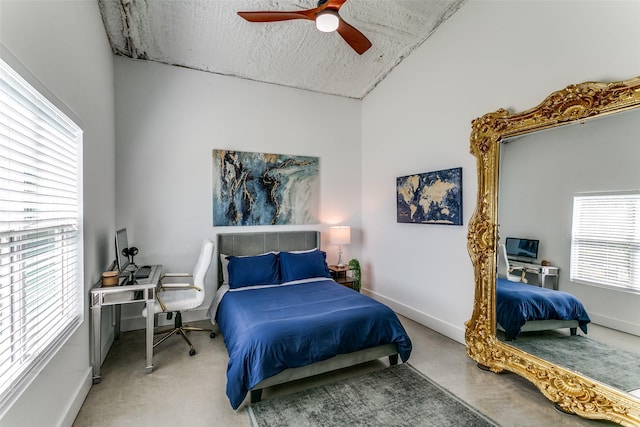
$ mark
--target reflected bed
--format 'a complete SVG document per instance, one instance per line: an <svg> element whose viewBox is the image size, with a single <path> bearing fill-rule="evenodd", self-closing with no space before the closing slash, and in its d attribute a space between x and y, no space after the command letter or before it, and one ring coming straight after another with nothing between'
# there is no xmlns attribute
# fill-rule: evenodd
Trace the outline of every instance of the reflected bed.
<svg viewBox="0 0 640 427"><path fill-rule="evenodd" d="M496 320L498 329L504 331L506 340L513 340L522 332L566 328L571 328L571 334L575 335L578 327L586 334L590 319L582 303L574 296L568 293L510 281L498 277L496 289Z"/></svg>

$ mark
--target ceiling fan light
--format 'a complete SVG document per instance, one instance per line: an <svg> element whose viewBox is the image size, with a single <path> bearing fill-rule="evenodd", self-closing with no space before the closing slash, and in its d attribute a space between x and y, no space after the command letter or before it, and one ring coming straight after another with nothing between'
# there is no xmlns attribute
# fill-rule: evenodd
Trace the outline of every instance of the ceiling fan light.
<svg viewBox="0 0 640 427"><path fill-rule="evenodd" d="M332 32L338 29L339 23L339 18L338 13L332 10L325 10L317 14L315 22L318 30L324 32Z"/></svg>

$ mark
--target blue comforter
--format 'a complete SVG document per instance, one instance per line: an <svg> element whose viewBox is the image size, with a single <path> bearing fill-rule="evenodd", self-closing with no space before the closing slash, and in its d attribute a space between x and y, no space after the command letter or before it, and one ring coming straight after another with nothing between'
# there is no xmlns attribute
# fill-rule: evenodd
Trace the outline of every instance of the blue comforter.
<svg viewBox="0 0 640 427"><path fill-rule="evenodd" d="M505 330L506 335L512 339L516 338L520 333L521 328L528 320L577 320L582 331L587 334L587 324L591 321L581 302L575 297L568 293L534 286L498 278L496 290L496 301L497 305L496 320Z"/></svg>
<svg viewBox="0 0 640 427"><path fill-rule="evenodd" d="M226 292L217 310L216 319L225 342L229 355L226 392L232 407L237 409L250 389L263 380L289 368L299 367L330 358L334 356L384 344L396 343L399 354L403 362L409 358L412 347L411 342L395 313L388 307L366 296L340 285L329 279L318 279L318 281Z"/></svg>

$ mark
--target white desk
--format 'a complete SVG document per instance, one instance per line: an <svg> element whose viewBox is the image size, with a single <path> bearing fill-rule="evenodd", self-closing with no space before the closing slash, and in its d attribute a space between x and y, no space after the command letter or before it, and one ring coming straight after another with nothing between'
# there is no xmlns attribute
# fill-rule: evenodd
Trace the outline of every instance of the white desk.
<svg viewBox="0 0 640 427"><path fill-rule="evenodd" d="M551 277L555 278L553 285L553 290L558 290L559 280L559 272L560 268L555 266L543 266L539 264L535 264L522 262L518 261L510 260L509 263L510 267L518 269L523 268L527 271L525 272L536 274L538 277L539 283L539 287L545 287L546 278Z"/></svg>
<svg viewBox="0 0 640 427"><path fill-rule="evenodd" d="M154 306L156 298L156 291L162 271L162 265L154 265L150 276L146 279L139 279L135 284L110 286L102 286L101 281L91 289L90 304L92 326L91 343L91 357L94 385L101 381L101 314L103 306L115 306L115 338L119 339L120 329L120 305L139 302L146 302L147 313L154 313ZM146 373L151 373L153 369L153 360L154 315L146 317ZM121 282L126 282L127 278L121 278Z"/></svg>

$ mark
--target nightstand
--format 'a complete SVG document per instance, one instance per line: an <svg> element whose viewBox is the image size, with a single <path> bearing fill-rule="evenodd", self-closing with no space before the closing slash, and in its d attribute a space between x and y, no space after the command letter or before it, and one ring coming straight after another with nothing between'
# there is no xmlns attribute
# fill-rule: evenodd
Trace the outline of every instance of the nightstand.
<svg viewBox="0 0 640 427"><path fill-rule="evenodd" d="M350 288L354 290L354 285L358 284L357 279L347 274L353 270L348 264L343 267L340 267L336 265L329 265L329 269L332 276L333 280L342 285Z"/></svg>

